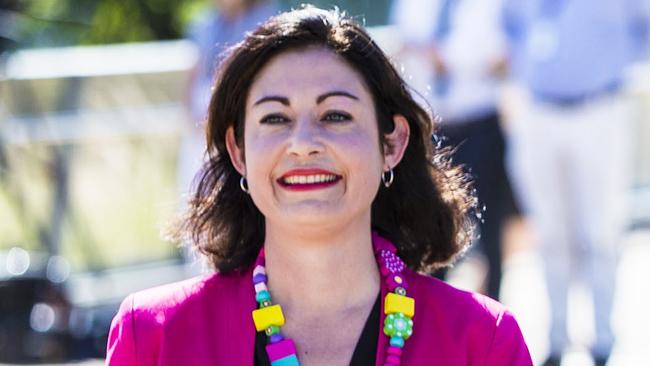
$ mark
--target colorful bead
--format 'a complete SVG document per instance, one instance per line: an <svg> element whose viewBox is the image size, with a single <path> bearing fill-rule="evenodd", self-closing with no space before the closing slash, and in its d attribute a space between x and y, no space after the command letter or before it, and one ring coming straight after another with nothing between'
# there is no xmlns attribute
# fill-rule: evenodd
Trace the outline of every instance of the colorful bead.
<svg viewBox="0 0 650 366"><path fill-rule="evenodd" d="M401 360L400 361L400 357L394 355L390 355L386 357L386 362L391 363L397 365L399 365Z"/></svg>
<svg viewBox="0 0 650 366"><path fill-rule="evenodd" d="M394 292L398 295L402 296L406 296L406 290L402 287L398 287L394 289Z"/></svg>
<svg viewBox="0 0 650 366"><path fill-rule="evenodd" d="M282 326L284 325L285 321L280 305L273 305L271 306L255 310L252 312L253 318L257 331L262 331L271 326L271 325Z"/></svg>
<svg viewBox="0 0 650 366"><path fill-rule="evenodd" d="M259 303L261 303L265 301L270 301L271 299L270 293L266 290L262 290L264 291L257 292L256 295L256 301Z"/></svg>
<svg viewBox="0 0 650 366"><path fill-rule="evenodd" d="M297 352L294 343L291 339L286 339L282 341L277 343L267 345L266 348L267 354L271 362L284 358L291 355L295 355Z"/></svg>
<svg viewBox="0 0 650 366"><path fill-rule="evenodd" d="M403 348L404 344L404 340L402 337L394 336L390 338L390 345L393 346Z"/></svg>
<svg viewBox="0 0 650 366"><path fill-rule="evenodd" d="M275 325L272 325L265 329L265 334L268 336L270 336L274 334L278 334L280 332L280 328L279 327Z"/></svg>
<svg viewBox="0 0 650 366"><path fill-rule="evenodd" d="M266 283L262 282L260 283L256 283L254 286L255 292L258 293L262 292L263 291L267 291L268 293L268 287L267 289Z"/></svg>
<svg viewBox="0 0 650 366"><path fill-rule="evenodd" d="M387 354L392 355L401 356L402 352L402 349L399 347L393 346L389 346L387 349Z"/></svg>
<svg viewBox="0 0 650 366"><path fill-rule="evenodd" d="M253 276L253 282L254 284L265 283L267 282L267 276L263 273L259 273Z"/></svg>
<svg viewBox="0 0 650 366"><path fill-rule="evenodd" d="M266 275L266 271L264 266L257 264L253 271L253 276L257 275L258 274L262 274Z"/></svg>
<svg viewBox="0 0 650 366"><path fill-rule="evenodd" d="M297 366L301 365L299 363L296 355L291 355L275 361L271 361L271 366Z"/></svg>
<svg viewBox="0 0 650 366"><path fill-rule="evenodd" d="M384 309L385 314L396 313L402 313L409 317L414 317L415 305L414 299L406 296L403 296L392 293L388 293L385 298Z"/></svg>
<svg viewBox="0 0 650 366"><path fill-rule="evenodd" d="M282 341L284 338L281 333L274 333L276 334L272 334L269 338L270 343L276 343Z"/></svg>
<svg viewBox="0 0 650 366"><path fill-rule="evenodd" d="M396 336L401 338L408 339L412 334L413 320L401 313L392 313L387 315L384 321L384 333L387 335L392 337Z"/></svg>
<svg viewBox="0 0 650 366"><path fill-rule="evenodd" d="M389 274L386 281L387 286L389 291L393 291L397 289L398 288L403 288L404 290L409 287L408 286L403 276L402 276L398 274Z"/></svg>

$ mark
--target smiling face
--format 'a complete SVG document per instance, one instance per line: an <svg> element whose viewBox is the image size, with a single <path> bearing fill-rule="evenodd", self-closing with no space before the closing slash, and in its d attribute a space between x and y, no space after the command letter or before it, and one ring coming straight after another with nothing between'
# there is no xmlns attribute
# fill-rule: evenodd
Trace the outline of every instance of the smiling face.
<svg viewBox="0 0 650 366"><path fill-rule="evenodd" d="M325 227L354 223L370 225L371 205L379 187L382 172L394 166L401 157L404 147L394 143L383 154L380 148L377 121L372 96L365 85L361 76L339 56L329 50L318 48L308 48L278 54L259 72L250 89L246 102L244 134L244 150L235 144L232 127L227 134L227 146L234 165L241 174L246 176L252 200L266 218L267 225ZM396 133L408 139L408 124L396 117Z"/></svg>

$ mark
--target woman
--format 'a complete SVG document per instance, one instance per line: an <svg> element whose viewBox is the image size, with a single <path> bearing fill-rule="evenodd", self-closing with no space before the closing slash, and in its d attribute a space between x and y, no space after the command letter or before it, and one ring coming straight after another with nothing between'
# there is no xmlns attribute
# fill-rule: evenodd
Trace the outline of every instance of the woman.
<svg viewBox="0 0 650 366"><path fill-rule="evenodd" d="M406 86L390 62L362 28L341 14L308 7L272 18L233 49L221 67L210 106L207 130L209 156L184 227L217 270L216 274L137 293L125 299L113 323L109 338L107 363L118 365L428 365L531 365L530 357L515 319L501 305L484 297L459 290L415 272L450 263L465 246L468 226L465 216L474 200L465 193L462 176L435 153L430 143L431 117L413 101Z"/></svg>

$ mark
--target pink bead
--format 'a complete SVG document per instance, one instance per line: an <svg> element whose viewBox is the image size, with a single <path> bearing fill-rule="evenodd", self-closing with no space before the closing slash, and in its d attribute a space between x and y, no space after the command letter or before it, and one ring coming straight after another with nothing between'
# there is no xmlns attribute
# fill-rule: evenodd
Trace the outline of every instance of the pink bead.
<svg viewBox="0 0 650 366"><path fill-rule="evenodd" d="M266 348L267 353L271 362L275 361L282 358L295 354L297 354L294 343L291 339L285 339L279 342L267 345Z"/></svg>
<svg viewBox="0 0 650 366"><path fill-rule="evenodd" d="M256 265L253 271L253 276L257 275L258 274L264 274L265 276L266 272L265 267L261 265Z"/></svg>
<svg viewBox="0 0 650 366"><path fill-rule="evenodd" d="M390 355L386 358L386 362L389 363L391 363L397 365L398 365L402 362L401 361L399 356L392 355Z"/></svg>
<svg viewBox="0 0 650 366"><path fill-rule="evenodd" d="M397 364L390 362L386 361L384 364L384 366L398 366L401 364L397 363Z"/></svg>
<svg viewBox="0 0 650 366"><path fill-rule="evenodd" d="M402 349L399 347L393 346L389 346L387 350L387 354L390 355L401 356L402 352Z"/></svg>

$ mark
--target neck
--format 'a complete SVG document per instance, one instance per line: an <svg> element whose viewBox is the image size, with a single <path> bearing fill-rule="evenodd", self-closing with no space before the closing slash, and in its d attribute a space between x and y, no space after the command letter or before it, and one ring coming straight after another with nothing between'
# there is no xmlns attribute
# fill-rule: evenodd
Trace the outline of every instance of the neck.
<svg viewBox="0 0 650 366"><path fill-rule="evenodd" d="M319 311L330 312L344 311L366 306L373 303L379 291L380 277L372 246L371 232L368 225L366 230L357 230L350 228L338 230L327 230L331 234L289 232L282 230L274 230L273 225L267 225L265 248L269 289L275 302L281 304L286 313Z"/></svg>

